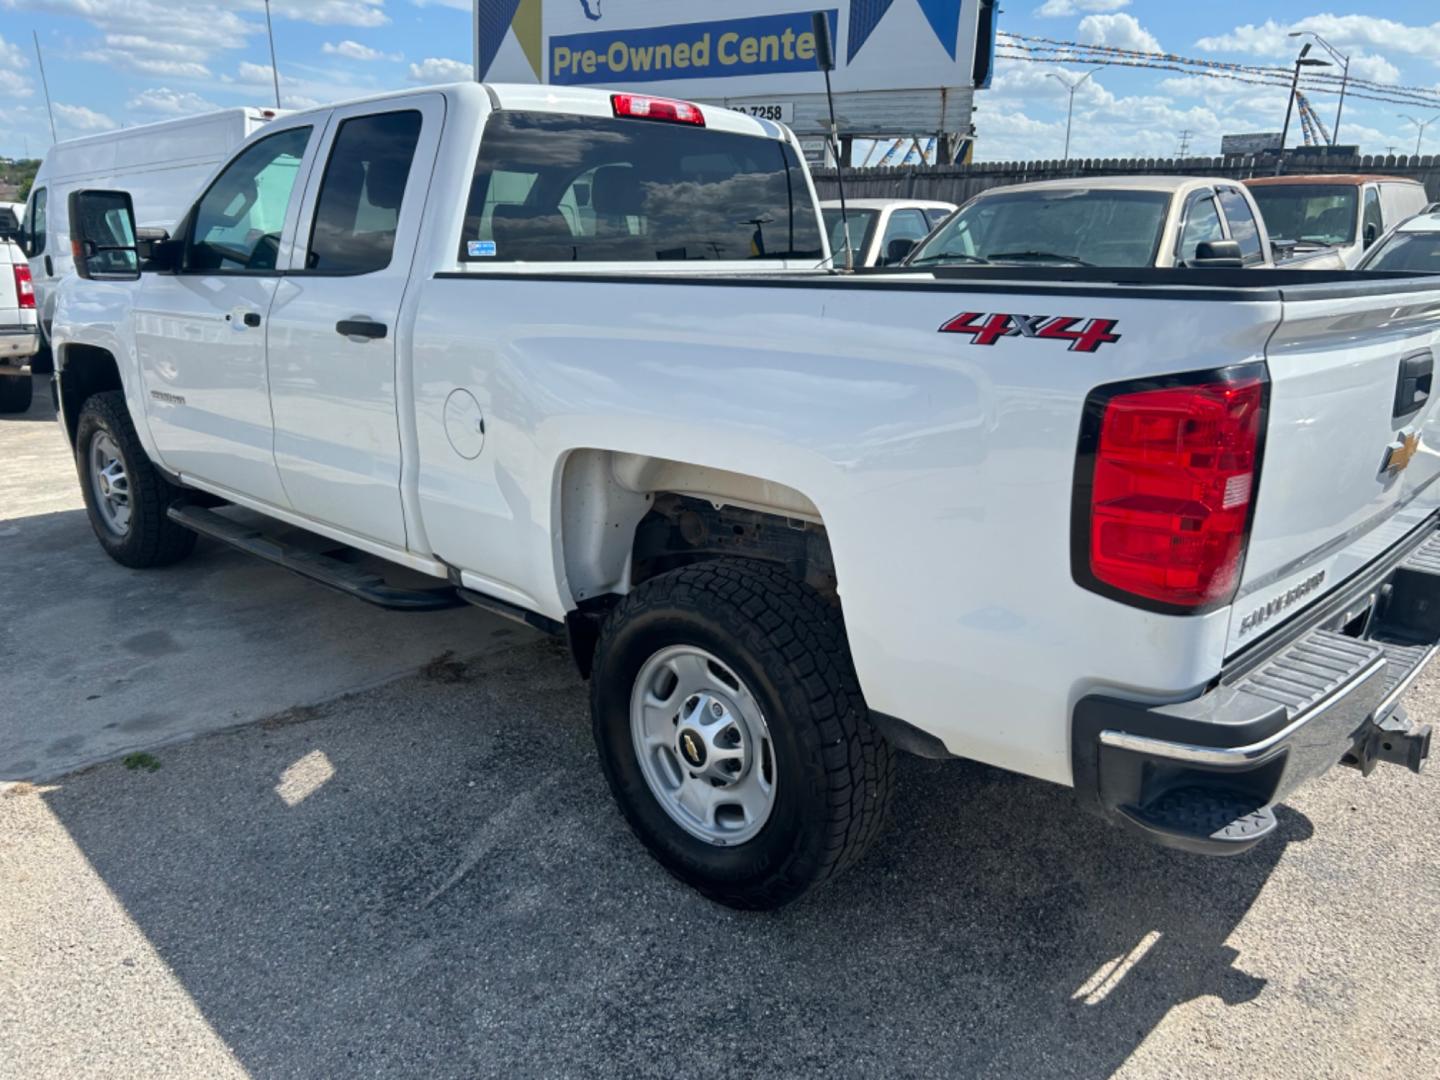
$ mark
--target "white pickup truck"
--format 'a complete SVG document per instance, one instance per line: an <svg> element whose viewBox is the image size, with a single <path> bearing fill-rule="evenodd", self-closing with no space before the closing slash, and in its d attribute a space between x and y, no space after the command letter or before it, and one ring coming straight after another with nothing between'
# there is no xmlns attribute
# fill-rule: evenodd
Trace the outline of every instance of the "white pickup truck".
<svg viewBox="0 0 1440 1080"><path fill-rule="evenodd" d="M277 118L224 165L171 237L133 237L123 192L75 192L70 210L81 275L63 284L55 324L61 415L100 544L127 567L158 567L188 555L199 532L376 603L415 611L466 601L566 635L593 688L593 727L604 772L633 830L671 872L731 906L775 907L853 863L877 835L894 783L894 751L973 759L1074 788L1083 805L1154 841L1212 855L1247 850L1275 828L1274 803L1343 759L1367 773L1381 760L1421 767L1430 730L1407 720L1398 700L1440 641L1440 433L1432 390L1440 282L1404 276L1264 271L979 267L844 275L815 269L827 256L812 185L790 132L720 107L555 88L462 85L391 96ZM429 576L429 588L402 587L237 521L232 505Z"/></svg>

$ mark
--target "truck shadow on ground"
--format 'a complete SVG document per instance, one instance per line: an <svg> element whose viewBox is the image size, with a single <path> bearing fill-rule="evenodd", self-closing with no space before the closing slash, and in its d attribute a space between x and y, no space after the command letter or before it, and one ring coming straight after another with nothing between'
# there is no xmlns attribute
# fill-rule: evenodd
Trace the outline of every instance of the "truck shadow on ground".
<svg viewBox="0 0 1440 1080"><path fill-rule="evenodd" d="M1110 1076L1176 1005L1210 994L1233 1006L1256 998L1266 980L1247 973L1226 941L1262 889L1286 845L1310 836L1304 817L1285 811L1280 837L1247 856L1216 862L1150 849L1077 812L1069 792L979 766L904 760L893 824L865 862L806 901L776 914L740 914L713 905L666 877L628 833L604 788L588 731L585 692L562 652L547 644L516 649L473 666L449 661L381 690L167 751L153 774L109 766L72 778L43 797L210 1023L252 1075L773 1075Z"/></svg>

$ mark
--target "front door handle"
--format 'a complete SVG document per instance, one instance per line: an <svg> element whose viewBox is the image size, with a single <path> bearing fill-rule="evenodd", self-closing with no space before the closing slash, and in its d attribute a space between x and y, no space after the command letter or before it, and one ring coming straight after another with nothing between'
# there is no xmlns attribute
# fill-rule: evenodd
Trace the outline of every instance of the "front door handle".
<svg viewBox="0 0 1440 1080"><path fill-rule="evenodd" d="M385 339L388 334L388 328L385 324L366 318L360 318L339 321L336 325L336 330L339 334L348 338L360 338L372 340L378 340Z"/></svg>
<svg viewBox="0 0 1440 1080"><path fill-rule="evenodd" d="M49 255L45 255L44 260L45 273L48 279L54 276L54 271L52 257Z"/></svg>
<svg viewBox="0 0 1440 1080"><path fill-rule="evenodd" d="M246 312L243 317L243 322L246 327L253 328L257 328L261 326L262 320L261 315L256 312Z"/></svg>

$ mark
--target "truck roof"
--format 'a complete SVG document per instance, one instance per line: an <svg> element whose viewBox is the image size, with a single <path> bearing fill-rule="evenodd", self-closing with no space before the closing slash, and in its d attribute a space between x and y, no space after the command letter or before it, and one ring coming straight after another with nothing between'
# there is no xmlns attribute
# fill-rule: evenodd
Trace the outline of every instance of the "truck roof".
<svg viewBox="0 0 1440 1080"><path fill-rule="evenodd" d="M1256 187L1303 185L1358 186L1367 183L1394 183L1421 186L1417 181L1407 178L1378 174L1313 174L1288 176L1255 178L1244 181L1247 186Z"/></svg>
<svg viewBox="0 0 1440 1080"><path fill-rule="evenodd" d="M510 110L613 118L612 91L550 85L460 82L407 89L336 102L289 114L291 118L327 112L331 109L412 96L419 92L435 92L458 98L470 98L478 104L486 98L497 107ZM787 141L786 130L779 125L721 106L693 103L702 109L708 129Z"/></svg>
<svg viewBox="0 0 1440 1080"><path fill-rule="evenodd" d="M1226 178L1183 176L1161 176L1135 175L1129 176L1078 177L1063 179L1031 182L1000 188L994 188L982 193L980 197L992 194L1011 193L1022 190L1027 191L1089 190L1096 189L1161 192L1173 194L1213 186L1218 181Z"/></svg>

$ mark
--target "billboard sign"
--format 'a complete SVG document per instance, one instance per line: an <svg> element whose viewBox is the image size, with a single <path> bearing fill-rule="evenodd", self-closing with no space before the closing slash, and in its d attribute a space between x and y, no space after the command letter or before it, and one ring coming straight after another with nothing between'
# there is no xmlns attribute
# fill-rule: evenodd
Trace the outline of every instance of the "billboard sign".
<svg viewBox="0 0 1440 1080"><path fill-rule="evenodd" d="M813 6L799 0L542 0L476 0L477 74L483 81L541 83L602 88L640 87L656 94L731 105L812 133L824 130L823 82L816 66L812 13L819 8L830 18L838 65L832 77L846 131L880 135L899 124L905 134L969 127L972 91L989 80L995 0L817 0Z"/></svg>
<svg viewBox="0 0 1440 1080"><path fill-rule="evenodd" d="M1250 156L1278 152L1281 146L1282 132L1255 133L1222 135L1221 156Z"/></svg>

